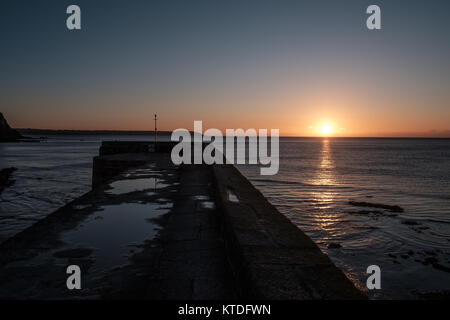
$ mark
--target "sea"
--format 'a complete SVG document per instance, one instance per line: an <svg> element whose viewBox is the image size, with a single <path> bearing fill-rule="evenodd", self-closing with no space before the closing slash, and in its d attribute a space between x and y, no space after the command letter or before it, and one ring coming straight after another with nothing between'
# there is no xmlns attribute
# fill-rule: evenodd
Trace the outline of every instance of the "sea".
<svg viewBox="0 0 450 320"><path fill-rule="evenodd" d="M347 276L352 282L372 299L416 299L447 295L450 291L450 139L384 138L280 138L279 173L273 176L262 176L257 165L236 165L240 172L250 180L282 214L287 217L313 240ZM0 194L0 243L44 218L55 210L90 190L93 157L97 155L102 140L153 140L153 136L50 135L39 143L0 143L0 169L15 166L18 170L11 176L15 183ZM368 268L374 265L380 268L381 289L369 290L367 286ZM398 206L403 210L392 210L391 206Z"/></svg>

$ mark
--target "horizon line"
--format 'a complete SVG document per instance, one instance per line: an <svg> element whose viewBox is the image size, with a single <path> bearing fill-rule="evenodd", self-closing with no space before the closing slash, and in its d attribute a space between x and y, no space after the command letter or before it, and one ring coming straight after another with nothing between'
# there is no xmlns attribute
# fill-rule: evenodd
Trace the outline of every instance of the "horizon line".
<svg viewBox="0 0 450 320"><path fill-rule="evenodd" d="M286 135L280 135L279 138L322 138L326 139L331 138L347 138L345 139L354 138L364 139L375 138L398 139L450 139L450 135L440 136L404 136L400 135L396 136L381 136L376 135L370 136L319 136ZM154 133L154 130L126 130L104 129L47 129L25 128L14 128L15 130L24 131L31 131L54 132L75 132L82 133L86 132L99 133L101 132L106 133L138 133L142 135L144 133ZM167 134L173 131L167 130L160 130L159 132ZM195 131L189 130L192 134Z"/></svg>

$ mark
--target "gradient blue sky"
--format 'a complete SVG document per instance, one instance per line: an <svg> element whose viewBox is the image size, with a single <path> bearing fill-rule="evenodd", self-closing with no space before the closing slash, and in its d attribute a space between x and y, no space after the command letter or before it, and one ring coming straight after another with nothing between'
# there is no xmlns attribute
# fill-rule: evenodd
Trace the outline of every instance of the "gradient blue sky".
<svg viewBox="0 0 450 320"><path fill-rule="evenodd" d="M204 120L204 127L229 128L279 128L282 135L317 135L321 126L328 122L334 129L334 135L349 136L366 136L427 135L450 136L450 45L449 28L450 1L394 0L386 1L344 0L340 1L262 0L105 1L101 0L41 1L3 0L0 5L0 31L2 44L0 52L0 109L14 127L61 129L120 129L139 130L152 129L152 113L159 112L163 131L183 127L191 129L193 120ZM66 27L66 7L77 3L82 9L82 31L69 31ZM372 32L366 28L366 7L371 4L380 5L382 12L382 30Z"/></svg>

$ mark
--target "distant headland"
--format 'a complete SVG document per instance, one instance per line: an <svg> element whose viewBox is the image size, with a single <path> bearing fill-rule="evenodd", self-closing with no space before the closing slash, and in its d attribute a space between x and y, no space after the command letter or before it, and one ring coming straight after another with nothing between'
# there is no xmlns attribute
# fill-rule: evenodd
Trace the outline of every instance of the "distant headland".
<svg viewBox="0 0 450 320"><path fill-rule="evenodd" d="M35 135L45 136L46 135L133 135L137 136L144 135L142 136L150 135L154 135L154 131L145 131L111 130L69 130L37 129L25 128L15 129L22 134ZM158 135L167 135L169 136L173 133L170 131L158 131Z"/></svg>
<svg viewBox="0 0 450 320"><path fill-rule="evenodd" d="M9 125L1 112L0 113L0 142L13 142L18 141L21 139L25 139L27 138L23 136L16 130L12 129Z"/></svg>

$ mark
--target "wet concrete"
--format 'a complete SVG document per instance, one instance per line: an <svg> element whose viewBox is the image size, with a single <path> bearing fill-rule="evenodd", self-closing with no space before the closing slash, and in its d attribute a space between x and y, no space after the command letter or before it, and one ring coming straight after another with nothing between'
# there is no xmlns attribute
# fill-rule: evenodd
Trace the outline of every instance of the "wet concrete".
<svg viewBox="0 0 450 320"><path fill-rule="evenodd" d="M181 166L179 172L179 187L173 198L174 206L164 225L157 242L152 246L148 246L139 254L133 256L133 263L111 275L111 285L104 297L111 298L127 298L134 297L154 299L231 299L236 298L235 289L228 266L223 239L221 235L219 215L214 204L214 195L212 191L212 171L210 166Z"/></svg>
<svg viewBox="0 0 450 320"><path fill-rule="evenodd" d="M235 297L235 291L228 271L224 246L220 231L217 211L211 188L211 168L206 166L173 167L168 154L154 154L148 157L148 164L124 172L112 180L57 211L48 217L0 245L0 299L99 299L103 298L200 299L229 299ZM82 290L68 290L66 286L66 268L73 264L80 266L82 273Z"/></svg>

